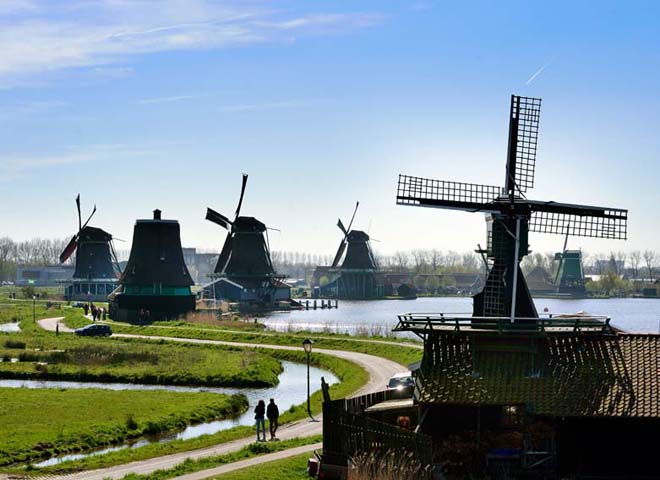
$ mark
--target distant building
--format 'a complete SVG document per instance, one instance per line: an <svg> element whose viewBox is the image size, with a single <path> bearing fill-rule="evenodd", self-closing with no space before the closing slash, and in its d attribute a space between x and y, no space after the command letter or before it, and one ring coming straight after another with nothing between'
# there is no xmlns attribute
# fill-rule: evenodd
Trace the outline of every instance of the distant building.
<svg viewBox="0 0 660 480"><path fill-rule="evenodd" d="M23 286L58 286L62 283L71 279L74 272L74 265L42 266L19 265L16 272L16 285Z"/></svg>

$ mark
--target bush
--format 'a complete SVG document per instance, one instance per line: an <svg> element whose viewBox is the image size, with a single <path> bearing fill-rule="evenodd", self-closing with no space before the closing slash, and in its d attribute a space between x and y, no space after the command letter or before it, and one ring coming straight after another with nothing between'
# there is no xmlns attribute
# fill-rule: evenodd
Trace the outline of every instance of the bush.
<svg viewBox="0 0 660 480"><path fill-rule="evenodd" d="M4 344L5 348L12 349L24 349L27 347L26 346L25 342L12 340L8 340L4 342Z"/></svg>
<svg viewBox="0 0 660 480"><path fill-rule="evenodd" d="M138 427L138 425L132 414L127 415L126 424L126 428L129 430L136 430Z"/></svg>

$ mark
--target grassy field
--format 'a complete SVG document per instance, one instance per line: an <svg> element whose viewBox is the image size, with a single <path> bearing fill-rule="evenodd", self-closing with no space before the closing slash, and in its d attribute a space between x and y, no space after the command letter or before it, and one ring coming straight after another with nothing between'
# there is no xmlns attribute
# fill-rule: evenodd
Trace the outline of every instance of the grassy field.
<svg viewBox="0 0 660 480"><path fill-rule="evenodd" d="M109 453L101 456L94 456L81 460L65 462L55 466L40 469L40 473L63 473L74 471L97 469L184 451L188 451L222 443L249 436L254 435L254 427L237 427L210 435L206 435L189 440L180 440L158 444L153 444L134 449L127 449ZM342 382L330 387L331 398L342 398L348 396L368 381L368 374L362 368L348 361L325 355L313 354L311 360L314 365L332 371ZM294 407L282 413L280 419L281 424L306 417L306 403ZM270 354L281 360L302 361L305 354L301 352L278 351L274 350ZM322 393L318 391L311 396L311 407L314 414L320 413L322 402Z"/></svg>
<svg viewBox="0 0 660 480"><path fill-rule="evenodd" d="M247 409L247 402L244 396L230 396L208 393L188 393L157 391L113 391L93 389L73 390L0 388L0 423L2 430L0 437L0 465L23 462L62 453L80 451L150 434L155 434L177 430L188 424L237 414Z"/></svg>
<svg viewBox="0 0 660 480"><path fill-rule="evenodd" d="M290 480L302 480L311 478L306 473L307 461L311 456L310 452L285 459L262 463L258 466L250 467L221 475L212 478L222 480L261 480L265 479Z"/></svg>
<svg viewBox="0 0 660 480"><path fill-rule="evenodd" d="M136 339L124 339L79 337L69 334L56 335L52 332L46 332L33 323L32 305L17 304L10 308L0 308L0 318L11 320L18 319L22 329L21 333L0 333L0 373L0 378L40 379L184 385L250 387L263 387L276 385L278 376L282 370L281 364L271 356L264 353L224 346L175 344L171 342L147 342ZM41 303L37 308L37 318L64 316L68 324L80 324L87 321L79 309L64 308L47 310ZM9 362L13 358L19 359L16 363Z"/></svg>
<svg viewBox="0 0 660 480"><path fill-rule="evenodd" d="M167 326L132 326L112 323L113 332L184 338L193 338L234 342L241 342L280 345L301 346L304 339L309 337L315 341L314 348L354 351L382 357L396 362L405 366L421 360L422 350L412 345L408 347L397 344L398 339L381 339L383 343L373 342L371 338L359 338L323 333L281 333L212 328L197 328L190 326L171 327Z"/></svg>
<svg viewBox="0 0 660 480"><path fill-rule="evenodd" d="M198 460L187 460L173 469L157 471L148 475L128 475L122 480L164 480L187 474L254 457L301 446L313 444L322 441L322 435L296 439L277 442L261 443L254 443L238 451L225 455L210 457ZM269 477L274 480L282 477ZM269 478L267 477L257 477L260 478ZM307 453L307 457L311 456Z"/></svg>

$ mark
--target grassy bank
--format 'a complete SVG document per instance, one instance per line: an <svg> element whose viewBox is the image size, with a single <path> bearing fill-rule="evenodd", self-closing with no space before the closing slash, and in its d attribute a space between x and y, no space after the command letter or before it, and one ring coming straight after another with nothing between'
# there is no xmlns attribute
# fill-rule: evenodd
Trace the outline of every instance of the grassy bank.
<svg viewBox="0 0 660 480"><path fill-rule="evenodd" d="M289 480L302 480L310 478L306 472L307 462L312 455L310 453L306 453L281 460L277 460L259 464L259 465L238 470L231 472L212 478L222 480L259 480L266 479Z"/></svg>
<svg viewBox="0 0 660 480"><path fill-rule="evenodd" d="M145 475L130 474L124 477L123 480L164 480L191 473L196 472L247 459L296 447L313 444L322 441L322 435L276 442L262 443L254 443L240 450L229 454L210 457L198 460L191 460L189 459L172 469L157 471L151 474ZM280 475L273 477L254 477L257 478L266 478L281 479ZM222 478L226 478L223 474Z"/></svg>
<svg viewBox="0 0 660 480"><path fill-rule="evenodd" d="M173 327L161 326L130 326L123 324L112 324L113 331L117 333L124 333L182 338L189 338L235 342L295 346L301 346L304 339L309 337L313 339L315 343L314 348L353 351L377 356L391 360L405 366L420 360L422 356L422 350L412 343L410 347L400 345L396 339L391 339L375 341L371 339L350 337L343 335L304 333L257 332L251 331L205 328L195 328L188 326Z"/></svg>
<svg viewBox="0 0 660 480"><path fill-rule="evenodd" d="M22 331L18 333L0 333L0 374L0 378L64 380L160 384L247 387L264 387L276 385L282 368L279 362L265 353L213 345L199 345L177 344L170 342L148 342L137 339L91 338L43 331L33 321L32 306L15 305L10 309L0 309L0 315L19 320ZM63 316L68 323L80 323L86 320L77 309L64 308L46 310L41 304L36 318ZM11 363L10 359L18 359L17 363Z"/></svg>
<svg viewBox="0 0 660 480"><path fill-rule="evenodd" d="M186 393L159 391L113 391L93 389L78 390L28 389L0 388L0 423L2 430L0 437L0 465L24 462L59 454L86 450L115 443L145 435L174 431L192 423L235 415L247 409L247 402L244 396L230 396L207 393Z"/></svg>
<svg viewBox="0 0 660 480"><path fill-rule="evenodd" d="M38 473L61 473L102 468L156 457L164 455L203 448L254 435L254 427L242 426L188 440L179 440L157 444L153 444L134 449L127 449L109 453L101 456L94 456L81 460L66 462L50 467L40 469ZM348 396L368 382L368 373L360 367L348 361L334 357L314 353L311 358L311 363L320 368L330 370L340 379L340 383L330 387L331 398L342 398ZM281 414L280 424L301 419L307 416L306 403L291 408ZM279 360L302 361L306 358L303 352L294 352L273 350L268 352ZM311 396L311 407L314 414L320 413L322 402L322 393L318 391ZM318 385L312 387L318 390Z"/></svg>

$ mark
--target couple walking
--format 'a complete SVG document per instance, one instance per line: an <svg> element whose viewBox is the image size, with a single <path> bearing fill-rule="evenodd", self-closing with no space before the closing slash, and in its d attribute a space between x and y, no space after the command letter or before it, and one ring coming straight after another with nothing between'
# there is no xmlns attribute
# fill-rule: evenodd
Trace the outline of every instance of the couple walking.
<svg viewBox="0 0 660 480"><path fill-rule="evenodd" d="M267 417L269 421L269 426L271 438L270 439L271 441L276 439L275 434L277 430L278 426L279 410L272 397L267 408L264 401L260 400L254 410L256 423L257 441L262 441L266 441L265 421L265 417ZM263 440L260 438L260 431L263 435Z"/></svg>

